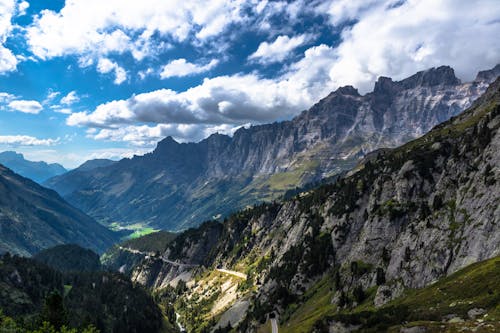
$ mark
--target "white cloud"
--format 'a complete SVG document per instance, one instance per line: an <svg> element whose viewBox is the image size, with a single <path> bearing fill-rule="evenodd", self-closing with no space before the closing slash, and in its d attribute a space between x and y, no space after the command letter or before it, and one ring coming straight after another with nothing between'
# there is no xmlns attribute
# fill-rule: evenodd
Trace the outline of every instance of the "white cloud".
<svg viewBox="0 0 500 333"><path fill-rule="evenodd" d="M127 74L124 68L120 67L116 62L114 62L107 58L100 58L97 67L98 72L105 74L107 73L114 72L115 76L114 84L119 85L124 82L127 78Z"/></svg>
<svg viewBox="0 0 500 333"><path fill-rule="evenodd" d="M496 13L500 12L500 2L489 0L476 2L444 0L439 2L431 0L397 2L389 0L369 3L369 11L365 5L351 6L343 0L338 7L324 12L331 17L332 30L338 29L336 22L356 22L345 27L341 34L341 39L337 46L319 45L310 48L304 52L302 59L289 65L276 78L265 78L256 73L238 74L207 78L199 85L180 92L164 89L136 95L124 100L115 100L98 106L94 111L73 113L67 120L67 124L73 126L86 126L98 128L97 132L92 134L94 139L134 142L141 145L168 133L185 140L198 140L201 135L206 135L217 126L232 128L247 123L260 123L289 118L308 107L338 87L349 84L359 88L361 92L370 91L377 76L384 75L401 79L420 70L445 64L451 64L462 79L470 80L478 70L492 67L500 61L500 46L497 35L500 30L500 22ZM273 54L277 39L269 44L253 58L261 60L267 54ZM292 38L278 42L287 46ZM315 2L329 6L334 2Z"/></svg>
<svg viewBox="0 0 500 333"><path fill-rule="evenodd" d="M41 104L37 101L31 100L14 100L9 103L8 106L10 108L14 111L18 111L20 112L34 114L38 114L43 108Z"/></svg>
<svg viewBox="0 0 500 333"><path fill-rule="evenodd" d="M113 129L103 129L97 132L93 131L87 134L88 137L98 140L125 142L135 146L150 147L155 147L158 141L168 136L173 136L178 142L199 141L216 132L221 134L232 135L240 126L233 126L225 124L213 126L201 124L159 124L154 126L141 125L139 126L125 126Z"/></svg>
<svg viewBox="0 0 500 333"><path fill-rule="evenodd" d="M22 1L18 3L18 15L21 16L25 15L26 14L26 10L29 8L30 4L26 1Z"/></svg>
<svg viewBox="0 0 500 333"><path fill-rule="evenodd" d="M4 92L0 92L0 103L7 103L15 99L15 95L8 93Z"/></svg>
<svg viewBox="0 0 500 333"><path fill-rule="evenodd" d="M58 96L60 95L60 92L56 91L51 91L53 90L49 89L46 99L45 98L44 103L48 103L52 101Z"/></svg>
<svg viewBox="0 0 500 333"><path fill-rule="evenodd" d="M369 9L372 5L384 3L384 1L376 0L333 0L328 1L321 1L314 9L316 13L321 15L326 14L329 16L330 23L335 26L339 24L343 23L349 20L353 20L358 18L361 13ZM394 3L397 1L386 1L387 4Z"/></svg>
<svg viewBox="0 0 500 333"><path fill-rule="evenodd" d="M218 64L218 60L213 59L208 63L204 65L200 65L188 62L184 58L180 58L172 61L163 67L160 77L164 79L171 77L180 77L192 75L206 72L212 69Z"/></svg>
<svg viewBox="0 0 500 333"><path fill-rule="evenodd" d="M61 104L67 105L71 105L79 101L80 99L77 94L76 91L72 91L70 92L60 100Z"/></svg>
<svg viewBox="0 0 500 333"><path fill-rule="evenodd" d="M51 146L57 144L60 140L59 138L55 139L40 139L35 137L24 135L8 135L6 136L0 136L0 144L6 145L17 146Z"/></svg>
<svg viewBox="0 0 500 333"><path fill-rule="evenodd" d="M16 70L18 62L16 57L11 50L5 47L5 43L13 28L11 20L15 13L16 9L16 2L13 0L0 0L0 74Z"/></svg>
<svg viewBox="0 0 500 333"><path fill-rule="evenodd" d="M500 61L500 45L498 41L500 2L494 0L474 1L466 1L446 0L442 1L424 0L399 2L397 7L394 1L383 1L371 6L369 10L355 10L342 16L357 20L356 24L342 32L342 41L337 49L329 70L335 84L352 84L366 91L372 89L372 82L380 75L391 76L400 79L426 68L442 65L451 65L462 79L471 80L478 70L492 67Z"/></svg>
<svg viewBox="0 0 500 333"><path fill-rule="evenodd" d="M194 0L174 0L170 1L154 0L145 0L141 1L131 0L74 0L65 2L65 6L58 12L44 9L35 19L33 24L27 30L28 42L34 54L38 57L43 59L71 54L93 54L106 55L112 52L130 52L138 60L150 53L151 39L155 33L180 41L192 36L201 41L223 32L232 23L243 20L242 8L248 5L244 0L229 1L221 0L202 1Z"/></svg>
<svg viewBox="0 0 500 333"><path fill-rule="evenodd" d="M72 114L72 109L68 108L62 108L56 107L58 108L53 108L53 111L57 113L66 114Z"/></svg>
<svg viewBox="0 0 500 333"><path fill-rule="evenodd" d="M147 68L146 70L142 70L138 72L138 75L141 80L143 80L154 73L154 70L151 68Z"/></svg>
<svg viewBox="0 0 500 333"><path fill-rule="evenodd" d="M278 36L272 43L264 42L261 43L256 51L247 58L251 60L256 60L262 63L267 63L280 62L287 58L290 58L290 54L293 50L309 41L311 39L311 35L306 34L291 37L291 38L285 35Z"/></svg>

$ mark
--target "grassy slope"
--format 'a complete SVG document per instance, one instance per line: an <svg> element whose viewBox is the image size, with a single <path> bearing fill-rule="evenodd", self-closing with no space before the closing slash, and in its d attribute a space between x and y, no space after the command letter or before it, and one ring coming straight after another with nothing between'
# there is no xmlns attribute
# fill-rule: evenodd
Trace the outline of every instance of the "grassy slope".
<svg viewBox="0 0 500 333"><path fill-rule="evenodd" d="M464 328L477 328L477 332L491 332L500 331L500 285L499 281L500 273L500 256L492 259L473 264L425 288L416 290L409 290L401 297L380 308L365 303L356 308L335 313L336 309L330 302L333 295L331 277L326 277L309 289L305 296L309 299L295 309L288 320L281 325L282 330L290 333L299 332L310 332L319 318L328 318L363 326L361 331L372 332L399 332L402 323L407 322L404 327L419 326L426 327L429 332L457 332ZM467 312L474 308L479 308L487 310L487 317L480 316L479 320L484 320L483 324L468 319ZM466 320L462 323L443 323L442 319L451 314Z"/></svg>

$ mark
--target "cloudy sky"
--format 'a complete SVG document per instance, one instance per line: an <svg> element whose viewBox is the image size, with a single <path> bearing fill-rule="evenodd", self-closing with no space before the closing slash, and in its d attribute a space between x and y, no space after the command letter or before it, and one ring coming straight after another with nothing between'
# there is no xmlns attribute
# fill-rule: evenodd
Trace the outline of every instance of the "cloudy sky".
<svg viewBox="0 0 500 333"><path fill-rule="evenodd" d="M54 0L48 1L0 0L0 150L17 150L33 160L57 161L71 168L90 158L117 158L151 151L162 137L171 135L179 141L198 141L215 132L231 134L238 127L291 118L339 86L352 84L363 93L370 92L377 77L383 75L400 79L424 69L445 64L453 66L462 81L472 80L478 70L491 68L500 61L500 0L386 0L302 0L278 1L256 0Z"/></svg>

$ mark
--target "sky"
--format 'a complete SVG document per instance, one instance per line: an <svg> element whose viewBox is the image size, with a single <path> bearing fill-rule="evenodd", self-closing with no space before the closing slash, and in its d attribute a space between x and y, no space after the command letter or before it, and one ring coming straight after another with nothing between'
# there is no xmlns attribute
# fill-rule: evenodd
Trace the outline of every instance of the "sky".
<svg viewBox="0 0 500 333"><path fill-rule="evenodd" d="M151 151L163 137L172 136L179 142L198 141L216 132L230 135L240 127L290 119L341 85L354 85L362 94L371 91L378 76L386 76L401 79L421 70L442 65L451 65L460 79L470 82L479 70L488 69L500 62L500 4L499 0L363 0L300 0L278 1L256 0L49 0L0 0L0 151L13 150L23 153L27 159L61 163L71 169L89 159L130 157Z"/></svg>

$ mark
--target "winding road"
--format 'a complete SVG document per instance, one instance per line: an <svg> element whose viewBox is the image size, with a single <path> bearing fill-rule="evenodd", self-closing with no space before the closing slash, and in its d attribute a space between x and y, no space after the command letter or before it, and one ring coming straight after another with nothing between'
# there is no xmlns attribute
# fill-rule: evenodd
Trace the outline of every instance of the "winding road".
<svg viewBox="0 0 500 333"><path fill-rule="evenodd" d="M221 269L217 268L216 270L222 273L223 273L235 276L246 280L247 279L247 275L246 274L234 271L225 269Z"/></svg>

